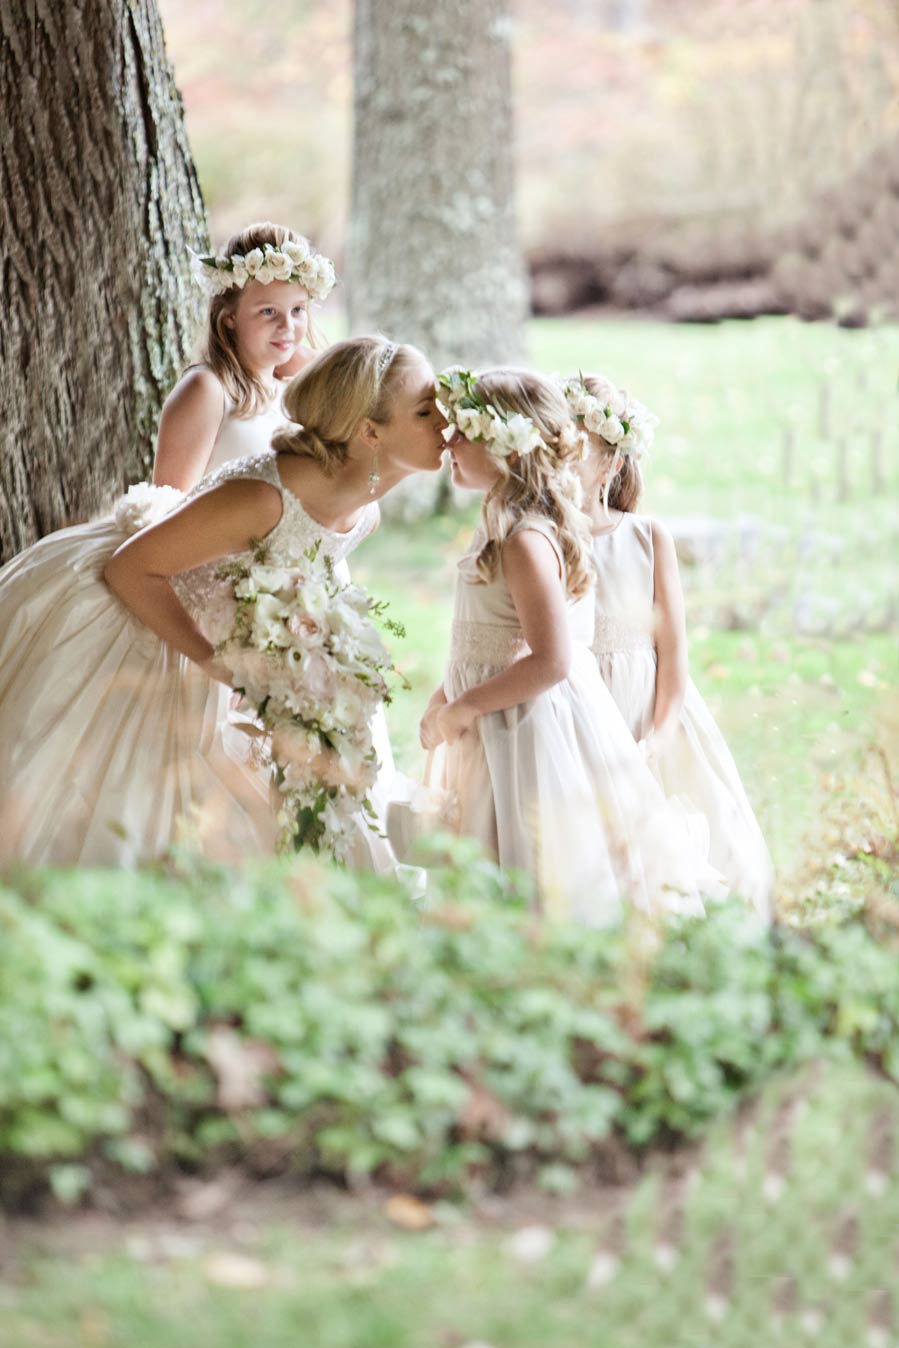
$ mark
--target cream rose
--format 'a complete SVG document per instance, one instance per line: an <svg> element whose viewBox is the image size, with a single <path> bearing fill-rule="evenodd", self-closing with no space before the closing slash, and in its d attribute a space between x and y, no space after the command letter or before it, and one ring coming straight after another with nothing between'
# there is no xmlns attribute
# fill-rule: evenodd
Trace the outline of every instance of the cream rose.
<svg viewBox="0 0 899 1348"><path fill-rule="evenodd" d="M250 277L255 278L258 272L263 265L265 260L265 256L262 250L258 248L254 248L244 256L244 264Z"/></svg>

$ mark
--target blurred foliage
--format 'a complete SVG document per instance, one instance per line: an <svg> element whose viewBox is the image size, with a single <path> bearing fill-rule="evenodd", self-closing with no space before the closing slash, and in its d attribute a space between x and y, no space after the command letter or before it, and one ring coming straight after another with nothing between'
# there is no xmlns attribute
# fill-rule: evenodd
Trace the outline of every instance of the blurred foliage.
<svg viewBox="0 0 899 1348"><path fill-rule="evenodd" d="M893 936L871 939L862 916L801 931L763 925L735 901L711 911L706 920L658 929L634 914L619 931L593 931L540 921L529 914L527 886L458 844L454 864L433 871L426 902L416 904L397 883L306 863L258 865L238 872L203 866L187 849L166 870L12 873L0 893L0 1188L14 1202L48 1178L60 1198L72 1201L114 1173L163 1174L237 1160L255 1174L326 1174L351 1181L367 1175L441 1192L533 1176L551 1187L574 1182L573 1168L596 1165L621 1142L636 1148L699 1135L775 1071L821 1055L860 1055L899 1081L899 968ZM889 903L899 905L893 850Z"/></svg>
<svg viewBox="0 0 899 1348"><path fill-rule="evenodd" d="M895 311L899 225L899 21L889 0L653 0L606 3L584 0L548 7L535 0L514 0L510 7L515 70L520 229L535 275L534 301L541 311L562 312L594 302L659 310L675 318L710 319L790 309L811 316L865 322ZM217 239L253 217L281 218L312 235L331 255L342 256L350 194L352 4L293 0L276 10L242 0L208 0L188 6L162 0L161 7L194 153ZM409 164L409 192L428 192L428 165Z"/></svg>

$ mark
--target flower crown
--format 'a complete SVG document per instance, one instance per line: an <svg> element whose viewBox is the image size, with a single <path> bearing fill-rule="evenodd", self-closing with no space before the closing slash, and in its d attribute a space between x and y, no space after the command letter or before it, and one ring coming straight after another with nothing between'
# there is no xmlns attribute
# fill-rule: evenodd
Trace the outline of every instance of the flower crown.
<svg viewBox="0 0 899 1348"><path fill-rule="evenodd" d="M322 300L329 294L337 279L333 263L322 254L314 251L307 242L287 240L277 248L267 242L262 248L254 248L245 255L199 255L190 250L193 261L194 274L207 291L214 296L234 287L241 288L251 279L266 285L273 281L286 281L298 283L305 289L312 300Z"/></svg>
<svg viewBox="0 0 899 1348"><path fill-rule="evenodd" d="M542 436L532 420L521 413L510 414L499 411L491 404L484 401L475 391L478 377L468 370L446 370L437 377L437 397L448 421L455 425L465 438L472 441L483 441L489 453L495 458L505 458L515 452L525 456L542 444Z"/></svg>
<svg viewBox="0 0 899 1348"><path fill-rule="evenodd" d="M591 383L600 390L598 394L589 391L581 372L566 379L556 376L566 398L573 417L582 424L585 430L600 436L621 455L639 459L651 446L658 420L644 405L601 376L591 376Z"/></svg>

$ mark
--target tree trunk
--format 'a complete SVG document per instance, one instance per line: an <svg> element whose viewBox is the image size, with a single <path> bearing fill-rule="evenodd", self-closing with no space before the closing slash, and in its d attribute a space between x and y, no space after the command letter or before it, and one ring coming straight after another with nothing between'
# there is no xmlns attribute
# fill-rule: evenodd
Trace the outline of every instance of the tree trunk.
<svg viewBox="0 0 899 1348"><path fill-rule="evenodd" d="M189 278L187 246L204 246L208 235L200 190L185 135L181 102L173 81L155 0L66 0L58 4L21 0L0 6L0 272L4 309L0 332L0 547L7 558L46 532L101 511L125 483L147 474L159 408L196 335L201 302Z"/></svg>
<svg viewBox="0 0 899 1348"><path fill-rule="evenodd" d="M350 322L353 331L381 329L393 337L420 345L437 366L456 361L475 366L521 358L526 289L514 215L514 154L508 21L505 0L449 0L425 8L419 0L356 0L355 41L355 113L353 199L347 267Z"/></svg>

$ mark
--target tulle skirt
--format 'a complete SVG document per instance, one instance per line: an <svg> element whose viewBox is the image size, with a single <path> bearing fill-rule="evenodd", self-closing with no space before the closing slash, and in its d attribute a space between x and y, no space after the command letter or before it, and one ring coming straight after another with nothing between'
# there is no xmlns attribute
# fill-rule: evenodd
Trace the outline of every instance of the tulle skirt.
<svg viewBox="0 0 899 1348"><path fill-rule="evenodd" d="M460 833L477 839L502 864L532 873L544 911L592 925L604 925L617 919L628 903L654 915L675 912L703 914L705 900L723 897L727 889L707 860L708 838L704 820L677 802L665 800L600 678L590 649L577 643L568 678L526 703L481 717L473 730L435 755L434 785L455 801L454 825ZM444 687L450 700L499 672L497 667L450 661Z"/></svg>
<svg viewBox="0 0 899 1348"><path fill-rule="evenodd" d="M667 797L684 799L707 820L709 832L709 860L724 875L732 892L746 899L761 915L769 915L774 879L771 858L728 746L695 684L689 680L674 742L652 768ZM656 663L652 649L602 653L597 657L601 675L635 740L651 732L655 697Z"/></svg>

